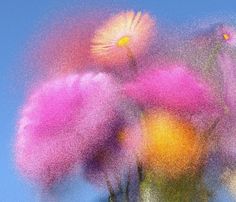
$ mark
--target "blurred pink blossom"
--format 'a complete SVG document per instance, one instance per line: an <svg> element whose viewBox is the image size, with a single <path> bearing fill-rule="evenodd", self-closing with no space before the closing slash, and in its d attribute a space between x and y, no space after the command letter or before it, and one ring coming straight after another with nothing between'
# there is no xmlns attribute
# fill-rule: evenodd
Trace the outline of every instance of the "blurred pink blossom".
<svg viewBox="0 0 236 202"><path fill-rule="evenodd" d="M90 42L93 34L96 28L104 19L108 14L105 10L101 10L96 12L96 22L94 19L94 11L89 12L85 14L71 13L68 16L68 13L61 13L61 15L50 19L50 23L37 32L38 33L35 37L27 51L26 59L30 66L36 67L44 72L48 75L49 74L74 72L77 70L85 69L94 65L94 61L90 55Z"/></svg>
<svg viewBox="0 0 236 202"><path fill-rule="evenodd" d="M64 77L57 78L48 82L44 83L39 87L34 90L22 110L18 126L15 149L15 153L16 163L22 174L34 181L46 187L49 187L58 181L72 170L76 163L80 163L94 153L97 147L101 147L106 140L110 135L111 125L116 121L118 93L118 87L111 77L103 73L87 73L83 75L72 74Z"/></svg>
<svg viewBox="0 0 236 202"><path fill-rule="evenodd" d="M236 29L234 27L226 25L222 25L218 27L217 34L220 39L220 40L224 41L228 44L235 47L236 45Z"/></svg>
<svg viewBox="0 0 236 202"><path fill-rule="evenodd" d="M186 67L182 65L171 65L173 66L168 66L163 69L158 67L154 69L149 70L138 76L135 81L129 83L124 86L124 92L130 97L134 99L139 103L147 107L160 107L169 109L174 110L190 112L197 112L205 109L209 109L213 107L214 103L214 97L209 86L196 75L186 69Z"/></svg>

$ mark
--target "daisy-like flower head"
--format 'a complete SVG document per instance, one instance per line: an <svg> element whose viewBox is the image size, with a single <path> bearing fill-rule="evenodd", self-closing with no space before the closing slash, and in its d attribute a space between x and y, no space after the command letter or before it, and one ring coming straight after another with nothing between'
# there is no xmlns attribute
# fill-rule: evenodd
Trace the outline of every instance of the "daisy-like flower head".
<svg viewBox="0 0 236 202"><path fill-rule="evenodd" d="M134 11L128 11L126 12L122 12L116 15L107 21L101 28L96 31L93 40L92 38L91 53L92 55L97 61L107 65L116 64L121 64L126 62L131 57L137 57L146 52L145 51L151 43L155 32L154 30L155 24L154 20L151 18L149 14L139 12L135 13Z"/></svg>
<svg viewBox="0 0 236 202"><path fill-rule="evenodd" d="M219 38L220 36L220 40L225 41L228 45L235 46L236 46L236 29L234 27L226 25L222 25L218 27L217 34Z"/></svg>

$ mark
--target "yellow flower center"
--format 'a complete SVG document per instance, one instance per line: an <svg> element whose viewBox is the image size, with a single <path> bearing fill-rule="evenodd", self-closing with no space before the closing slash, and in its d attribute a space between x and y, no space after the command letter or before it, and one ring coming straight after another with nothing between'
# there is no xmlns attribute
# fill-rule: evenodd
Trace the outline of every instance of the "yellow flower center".
<svg viewBox="0 0 236 202"><path fill-rule="evenodd" d="M127 46L130 41L130 37L126 36L121 37L117 42L117 45L118 47L122 47Z"/></svg>
<svg viewBox="0 0 236 202"><path fill-rule="evenodd" d="M230 38L229 34L225 33L226 34L223 34L224 41L225 39L226 41L230 39Z"/></svg>

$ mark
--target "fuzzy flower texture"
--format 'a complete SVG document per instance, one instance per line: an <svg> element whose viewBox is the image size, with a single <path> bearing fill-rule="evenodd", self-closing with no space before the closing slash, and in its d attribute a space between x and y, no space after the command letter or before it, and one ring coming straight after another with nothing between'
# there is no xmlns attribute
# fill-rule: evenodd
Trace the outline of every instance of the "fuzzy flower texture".
<svg viewBox="0 0 236 202"><path fill-rule="evenodd" d="M41 57L35 57L36 64L45 64L44 69L47 74L46 78L35 83L29 92L25 103L19 111L14 148L14 157L17 169L31 182L43 190L49 192L57 185L62 185L67 178L81 176L90 183L109 192L108 201L116 201L120 199L127 201L186 201L208 201L212 200L210 193L216 191L208 182L214 181L218 186L225 185L234 197L236 193L235 185L236 157L236 56L236 29L227 23L219 23L212 25L202 35L195 34L186 41L185 36L181 42L181 33L177 41L171 39L170 32L162 34L162 29L157 31L155 20L148 13L129 11L123 11L107 19L85 25L81 17L77 24L77 15L69 27L57 22L57 31L62 29L66 40L62 40L60 31L45 32L46 46L50 53L45 52L45 41L40 45L39 40L37 50L32 55L39 53ZM211 42L204 45L204 51L200 51L196 41L200 38ZM213 174L206 181L205 178L209 172ZM188 41L194 42L195 46L190 47ZM185 56L193 53L190 58ZM145 198L151 196L150 200Z"/></svg>

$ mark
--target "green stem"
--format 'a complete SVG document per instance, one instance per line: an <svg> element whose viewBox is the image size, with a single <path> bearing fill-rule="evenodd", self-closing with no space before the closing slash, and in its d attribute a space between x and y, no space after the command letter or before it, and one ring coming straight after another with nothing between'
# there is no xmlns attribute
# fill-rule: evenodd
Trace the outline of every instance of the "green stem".
<svg viewBox="0 0 236 202"><path fill-rule="evenodd" d="M127 54L129 61L129 66L131 70L137 72L137 62L135 58L131 49L127 46L125 46L126 50L127 50Z"/></svg>
<svg viewBox="0 0 236 202"><path fill-rule="evenodd" d="M130 173L130 169L128 172L128 177L127 181L125 194L126 196L126 201L129 202L129 198L130 186L130 182L131 178Z"/></svg>
<svg viewBox="0 0 236 202"><path fill-rule="evenodd" d="M112 185L107 175L104 173L105 178L107 185L107 186L109 193L108 202L116 202L116 196L114 191L112 187Z"/></svg>
<svg viewBox="0 0 236 202"><path fill-rule="evenodd" d="M221 49L222 45L221 43L217 42L215 46L213 48L206 63L206 68L210 68L214 62L218 54Z"/></svg>
<svg viewBox="0 0 236 202"><path fill-rule="evenodd" d="M117 182L119 193L122 193L123 191L121 181L121 177L119 175L115 174L116 184Z"/></svg>
<svg viewBox="0 0 236 202"><path fill-rule="evenodd" d="M143 195L141 194L143 190L142 189L142 184L145 178L144 177L144 173L143 168L141 164L138 159L138 156L137 158L137 162L136 160L137 168L138 178L139 188L138 193L139 191L139 200L142 201L142 197L141 196Z"/></svg>
<svg viewBox="0 0 236 202"><path fill-rule="evenodd" d="M139 182L142 182L144 179L143 169L141 165L139 163L138 165L138 172Z"/></svg>

